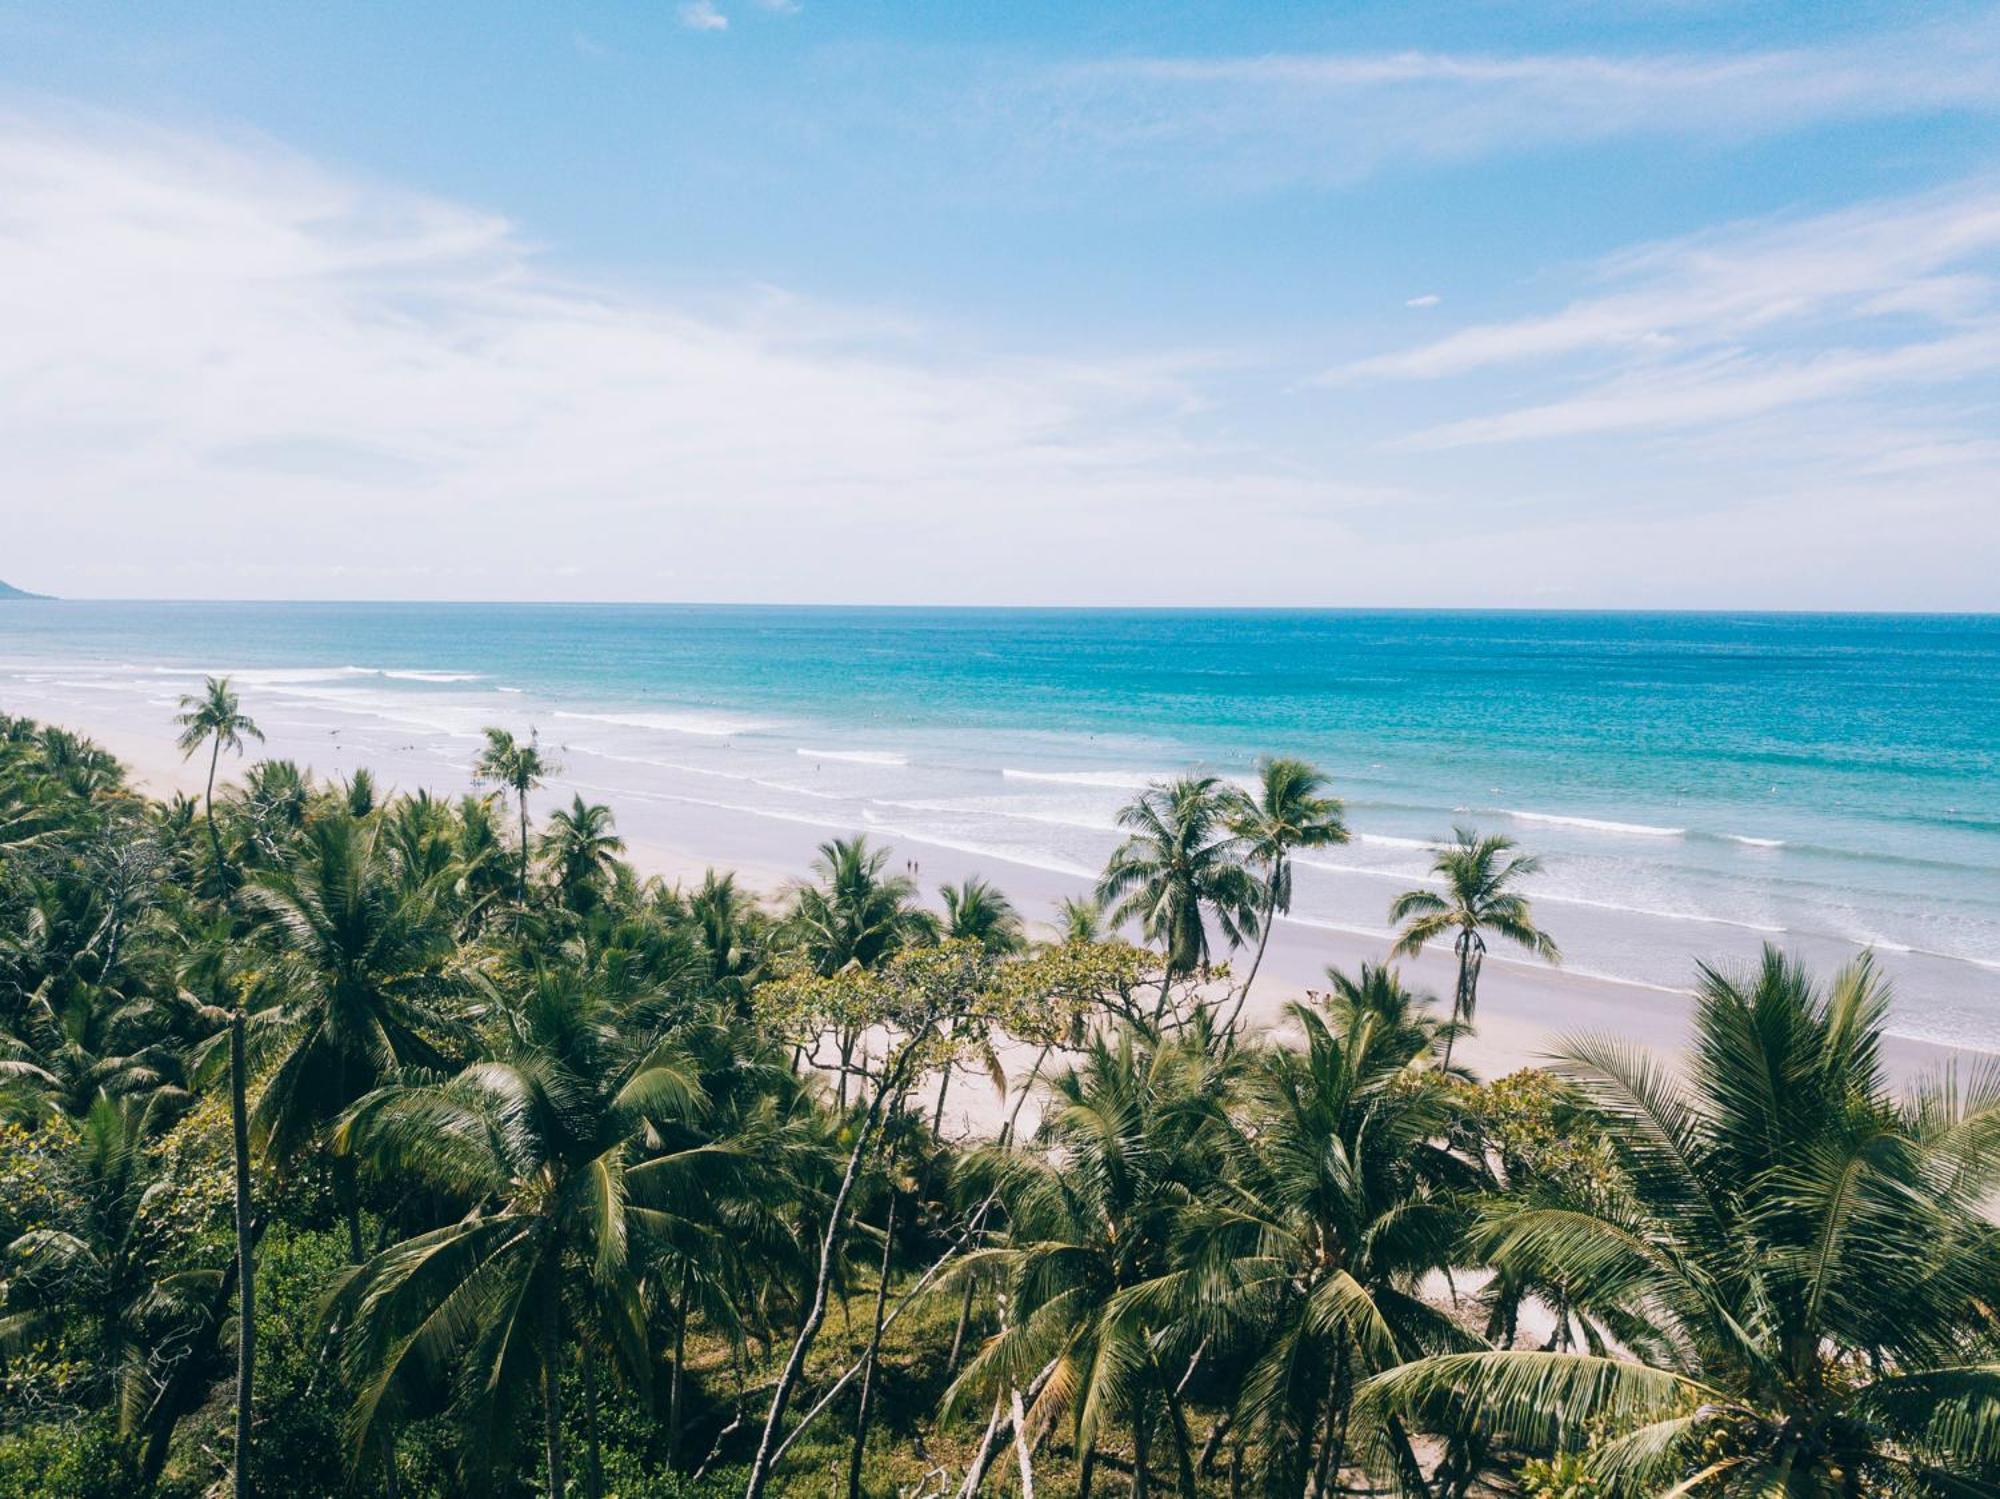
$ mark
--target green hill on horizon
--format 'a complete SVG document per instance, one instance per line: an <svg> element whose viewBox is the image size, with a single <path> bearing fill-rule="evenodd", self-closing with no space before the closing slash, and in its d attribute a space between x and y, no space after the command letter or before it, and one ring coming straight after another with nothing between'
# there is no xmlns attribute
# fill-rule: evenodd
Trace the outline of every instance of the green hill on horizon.
<svg viewBox="0 0 2000 1499"><path fill-rule="evenodd" d="M47 600L50 596L29 592L0 581L0 600Z"/></svg>

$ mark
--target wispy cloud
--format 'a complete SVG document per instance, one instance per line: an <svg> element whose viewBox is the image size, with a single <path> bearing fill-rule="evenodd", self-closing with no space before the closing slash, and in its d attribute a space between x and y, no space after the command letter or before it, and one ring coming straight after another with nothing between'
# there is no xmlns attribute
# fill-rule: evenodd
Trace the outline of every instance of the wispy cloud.
<svg viewBox="0 0 2000 1499"><path fill-rule="evenodd" d="M1913 198L1882 201L1803 219L1745 224L1630 250L1586 269L1589 291L1553 312L1467 326L1433 341L1351 362L1323 376L1326 383L1447 381L1485 375L1463 399L1491 401L1521 379L1558 383L1560 395L1434 425L1405 440L1410 446L1451 446L1728 422L1794 405L1966 379L2000 368L2000 184L1977 182Z"/></svg>
<svg viewBox="0 0 2000 1499"><path fill-rule="evenodd" d="M2000 20L1990 17L1905 27L1877 36L1781 50L1616 55L1559 53L1489 54L1429 52L1282 54L1237 57L1134 57L1069 64L1047 71L1037 91L1057 125L1049 138L1061 149L1102 153L1118 165L1205 174L1249 189L1299 179L1348 181L1400 162L1471 160L1509 151L1638 135L1740 137L1826 120L2000 110Z"/></svg>
<svg viewBox="0 0 2000 1499"><path fill-rule="evenodd" d="M721 12L711 0L684 0L678 7L678 14L681 24L688 29L707 32L720 32L728 29L730 23L726 15Z"/></svg>

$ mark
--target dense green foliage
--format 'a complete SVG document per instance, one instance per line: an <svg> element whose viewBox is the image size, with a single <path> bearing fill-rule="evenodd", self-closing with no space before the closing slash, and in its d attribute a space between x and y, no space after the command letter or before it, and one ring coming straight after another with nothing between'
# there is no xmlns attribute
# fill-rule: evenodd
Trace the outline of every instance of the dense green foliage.
<svg viewBox="0 0 2000 1499"><path fill-rule="evenodd" d="M862 840L828 843L808 881L767 903L721 875L673 888L628 866L611 811L576 798L535 827L529 796L552 769L532 742L493 732L479 764L491 794L448 801L265 762L210 779L256 728L219 682L180 721L211 794L162 804L131 793L116 762L67 732L0 718L0 1496L540 1494L666 1499L702 1494L1156 1494L1961 1495L2000 1493L2000 1239L1986 1214L2000 1171L2000 1074L1977 1069L1898 1096L1878 1057L1886 994L1865 961L1821 986L1776 952L1750 974L1702 973L1691 1054L1675 1070L1607 1041L1572 1041L1552 1068L1479 1084L1450 1054L1470 1026L1484 931L1555 956L1514 880L1532 866L1470 832L1440 850L1437 883L1398 901L1405 950L1453 941L1462 982L1444 1015L1385 964L1333 975L1267 1035L1245 1033L1231 950L1256 960L1291 899L1290 854L1345 838L1340 806L1311 766L1269 761L1255 793L1192 777L1140 797L1095 903L1073 902L1041 943L998 889L974 879L925 895ZM992 1128L967 1141L940 1134L952 1082L1001 1094Z"/></svg>

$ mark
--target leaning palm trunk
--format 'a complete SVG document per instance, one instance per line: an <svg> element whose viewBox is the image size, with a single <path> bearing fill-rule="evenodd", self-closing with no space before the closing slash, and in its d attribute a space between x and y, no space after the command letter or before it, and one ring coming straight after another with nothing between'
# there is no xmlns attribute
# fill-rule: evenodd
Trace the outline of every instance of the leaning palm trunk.
<svg viewBox="0 0 2000 1499"><path fill-rule="evenodd" d="M218 736L212 742L211 764L208 770L204 800L205 818L217 874L218 884L226 899L228 887L223 855L213 809L213 793L222 739Z"/></svg>
<svg viewBox="0 0 2000 1499"><path fill-rule="evenodd" d="M1277 898L1277 876L1275 872L1266 887L1266 898L1261 914L1258 944L1249 970L1237 994L1227 1024L1223 1027L1225 1035L1233 1036L1252 985L1256 977L1269 942L1271 927L1275 919Z"/></svg>
<svg viewBox="0 0 2000 1499"><path fill-rule="evenodd" d="M1448 1070L1458 1027L1471 1024L1474 1012L1478 980L1484 952L1484 942L1474 930L1465 929L1455 943L1459 963L1453 1006L1453 1031L1447 1034L1443 1064Z"/></svg>
<svg viewBox="0 0 2000 1499"><path fill-rule="evenodd" d="M239 1298L234 1467L234 1499L251 1499L253 1489L250 1474L255 1343L254 1254L247 1112L247 1055L245 1018L240 1008L230 1021L231 1109L237 1266Z"/></svg>

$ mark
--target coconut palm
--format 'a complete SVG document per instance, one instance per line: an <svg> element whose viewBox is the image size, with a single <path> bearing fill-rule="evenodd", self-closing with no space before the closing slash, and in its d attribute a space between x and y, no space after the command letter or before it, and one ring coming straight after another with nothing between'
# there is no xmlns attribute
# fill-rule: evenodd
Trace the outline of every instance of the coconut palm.
<svg viewBox="0 0 2000 1499"><path fill-rule="evenodd" d="M519 820L519 872L517 886L518 905L524 910L526 906L531 845L529 837L527 795L561 770L559 765L540 752L537 734L532 729L526 743L519 742L511 732L498 727L485 728L486 745L474 763L474 781L501 787L515 794Z"/></svg>
<svg viewBox="0 0 2000 1499"><path fill-rule="evenodd" d="M1209 916L1232 949L1258 930L1259 886L1243 862L1244 848L1229 826L1230 801L1216 776L1192 775L1152 786L1119 812L1118 823L1129 835L1113 853L1096 887L1096 898L1110 908L1112 923L1136 922L1146 939L1159 945L1165 957L1162 1005L1170 982L1208 969L1211 959Z"/></svg>
<svg viewBox="0 0 2000 1499"><path fill-rule="evenodd" d="M229 678L208 677L201 693L181 696L180 711L175 720L182 730L176 743L185 758L191 758L204 743L212 750L204 794L205 816L220 887L227 891L227 874L214 812L214 786L220 754L224 749L241 756L246 738L263 741L264 735L252 719L242 713L237 695L230 689Z"/></svg>
<svg viewBox="0 0 2000 1499"><path fill-rule="evenodd" d="M976 942L990 952L1004 956L1021 952L1025 945L1021 920L1017 911L1005 895L988 881L977 876L969 876L957 885L942 885L939 893L945 908L942 935L948 939Z"/></svg>
<svg viewBox="0 0 2000 1499"><path fill-rule="evenodd" d="M1290 910L1293 884L1292 856L1295 850L1328 847L1349 841L1340 800L1324 794L1329 783L1325 775L1304 760L1280 757L1261 760L1256 791L1234 798L1229 821L1249 864L1257 871L1262 886L1256 951L1225 1028L1233 1032L1264 956L1275 917Z"/></svg>
<svg viewBox="0 0 2000 1499"><path fill-rule="evenodd" d="M624 840L615 833L612 810L605 805L586 803L579 793L570 807L553 812L541 841L541 854L551 867L558 897L569 910L582 914L596 902L615 872L618 856L626 850Z"/></svg>
<svg viewBox="0 0 2000 1499"><path fill-rule="evenodd" d="M871 848L864 837L822 843L813 867L817 879L796 889L787 922L802 953L814 972L827 977L848 970L873 970L904 949L933 939L935 920L916 905L917 887L909 876L883 873L890 851ZM835 1037L840 1059L837 1099L844 1107L858 1032L844 1027Z"/></svg>
<svg viewBox="0 0 2000 1499"><path fill-rule="evenodd" d="M445 1081L389 1084L357 1102L335 1131L335 1143L388 1183L426 1186L463 1206L462 1218L382 1251L348 1279L328 1308L353 1396L348 1432L357 1452L365 1450L388 1403L404 1389L448 1382L464 1435L463 1458L475 1489L501 1469L539 1396L548 1494L567 1492L561 1378L581 1339L612 1351L626 1378L643 1389L651 1367L641 1248L659 1204L684 1203L727 1149L704 1145L639 1159L648 1124L694 1116L704 1102L698 1076L677 1041L656 1031L620 1023L622 1014L574 964L561 960L533 968L494 1010L487 1038L488 1058Z"/></svg>
<svg viewBox="0 0 2000 1499"><path fill-rule="evenodd" d="M1478 1245L1496 1266L1528 1283L1557 1284L1591 1333L1587 1349L1510 1349L1429 1357L1377 1378L1368 1394L1384 1409L1457 1418L1531 1449L1591 1447L1586 1464L1611 1495L1967 1495L2000 1493L2000 1362L1994 1361L2000 1234L1979 1210L1999 1177L2000 1078L1984 1070L1967 1086L1950 1077L1906 1103L1889 1093L1879 1054L1889 995L1867 959L1843 969L1823 992L1799 965L1768 948L1758 969L1741 980L1704 967L1696 994L1693 1049L1678 1073L1611 1039L1570 1042L1556 1064L1593 1105L1623 1168L1627 1191L1507 1202L1495 1210Z"/></svg>
<svg viewBox="0 0 2000 1499"><path fill-rule="evenodd" d="M768 933L767 920L754 901L740 890L733 875L708 869L701 884L688 899L688 913L697 928L707 960L707 981L712 990L740 1007L746 1001L764 962Z"/></svg>
<svg viewBox="0 0 2000 1499"><path fill-rule="evenodd" d="M441 1067L452 1019L443 1006L452 933L438 911L438 884L406 889L384 851L390 837L383 824L333 814L313 824L293 861L261 874L244 889L245 904L262 920L267 937L291 966L291 993L269 1046L278 1054L255 1109L255 1125L270 1156L287 1165L318 1144L327 1125L384 1078L404 1067ZM359 1209L347 1160L336 1159L336 1186L347 1221L353 1259L362 1258Z"/></svg>
<svg viewBox="0 0 2000 1499"><path fill-rule="evenodd" d="M1444 889L1416 888L1397 896L1390 905L1390 919L1402 926L1391 952L1415 957L1427 944L1451 936L1458 967L1451 1019L1455 1028L1470 1025L1474 1017L1477 987L1489 930L1553 964L1562 961L1556 942L1534 923L1530 902L1515 887L1521 879L1541 869L1538 857L1514 854L1515 842L1501 835L1482 835L1463 827L1454 829L1453 840L1439 848L1431 869ZM1444 1064L1449 1065L1453 1035L1447 1041Z"/></svg>
<svg viewBox="0 0 2000 1499"><path fill-rule="evenodd" d="M1056 925L1058 933L1057 941L1070 944L1092 944L1104 940L1105 906L1093 896L1080 897L1065 897L1058 903Z"/></svg>
<svg viewBox="0 0 2000 1499"><path fill-rule="evenodd" d="M1232 1115L1228 1167L1190 1215L1184 1244L1190 1293L1220 1343L1255 1350L1231 1411L1243 1434L1255 1439L1265 1495L1328 1494L1352 1452L1349 1427L1353 1392L1363 1378L1423 1353L1471 1346L1471 1340L1418 1295L1423 1277L1450 1264L1473 1195L1486 1179L1480 1163L1453 1153L1444 1143L1451 1098L1435 1065L1442 1027L1388 969L1364 964L1357 978L1331 971L1332 992L1317 1003L1289 1005L1287 1015L1303 1044L1260 1050L1246 1068L1242 1107ZM1385 1434L1405 1472L1416 1462L1405 1433Z"/></svg>
<svg viewBox="0 0 2000 1499"><path fill-rule="evenodd" d="M1035 1437L1066 1417L1083 1462L1078 1492L1088 1495L1098 1438L1116 1421L1132 1426L1136 1451L1135 1495L1148 1489L1152 1440L1163 1423L1178 1471L1188 1479L1192 1461L1180 1388L1195 1339L1173 1305L1180 1282L1174 1249L1182 1215L1208 1185L1227 1077L1202 1044L1184 1037L1158 1043L1127 1029L1114 1036L1094 1035L1077 1064L1051 1081L1034 1149L1025 1152L989 1151L972 1158L970 1173L993 1172L1008 1224L1005 1242L967 1257L965 1273L998 1278L1007 1309L1006 1323L956 1380L947 1404L1019 1390L1028 1397L1022 1418Z"/></svg>

